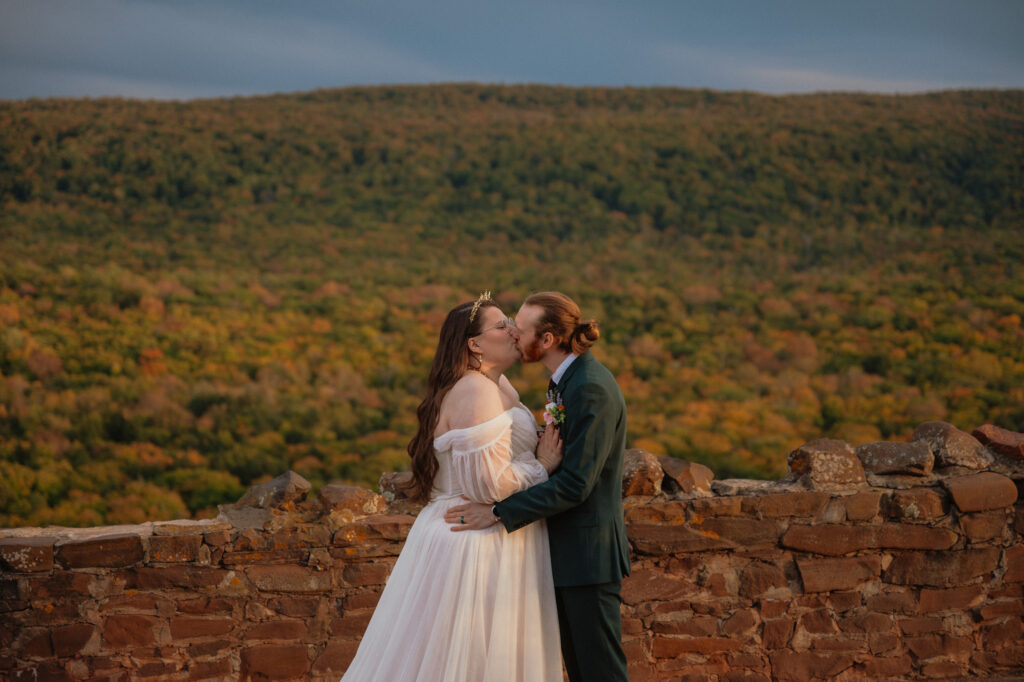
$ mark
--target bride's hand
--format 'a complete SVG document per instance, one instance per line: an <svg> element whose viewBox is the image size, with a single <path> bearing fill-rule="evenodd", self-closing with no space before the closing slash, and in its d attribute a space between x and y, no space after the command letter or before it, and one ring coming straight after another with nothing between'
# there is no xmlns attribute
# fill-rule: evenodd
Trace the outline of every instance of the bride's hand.
<svg viewBox="0 0 1024 682"><path fill-rule="evenodd" d="M541 463L549 475L560 465L563 455L563 446L559 430L553 424L548 424L542 434L538 443L536 455L537 460Z"/></svg>

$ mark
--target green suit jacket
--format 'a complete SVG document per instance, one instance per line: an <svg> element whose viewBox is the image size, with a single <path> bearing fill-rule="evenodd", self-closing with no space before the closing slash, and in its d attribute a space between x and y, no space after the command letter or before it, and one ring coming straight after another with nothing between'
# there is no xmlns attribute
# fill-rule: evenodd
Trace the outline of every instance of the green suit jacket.
<svg viewBox="0 0 1024 682"><path fill-rule="evenodd" d="M495 506L507 531L511 532L546 517L555 586L564 587L615 582L629 574L629 547L624 525L621 488L626 434L626 411L623 396L612 374L588 352L573 360L556 387L566 411L562 428L563 462L547 481L510 496Z"/></svg>

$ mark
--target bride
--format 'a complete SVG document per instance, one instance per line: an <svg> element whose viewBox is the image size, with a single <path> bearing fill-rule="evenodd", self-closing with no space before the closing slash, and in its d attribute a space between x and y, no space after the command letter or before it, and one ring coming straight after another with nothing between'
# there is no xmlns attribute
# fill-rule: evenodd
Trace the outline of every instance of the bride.
<svg viewBox="0 0 1024 682"><path fill-rule="evenodd" d="M457 306L447 314L428 379L427 395L418 408L419 428L409 446L415 490L421 499L429 499L410 531L344 681L459 682L537 682L561 680L560 644L546 527L539 521L509 535L500 523L486 529L453 533L443 517L447 509L469 499L490 504L544 480L561 462L561 441L550 426L538 442L535 420L503 373L519 359L510 321L486 293L475 301Z"/></svg>

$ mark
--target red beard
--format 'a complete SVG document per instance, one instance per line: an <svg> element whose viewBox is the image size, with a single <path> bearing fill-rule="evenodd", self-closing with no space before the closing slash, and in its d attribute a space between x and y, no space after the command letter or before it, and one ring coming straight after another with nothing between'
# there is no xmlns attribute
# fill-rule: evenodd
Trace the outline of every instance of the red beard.
<svg viewBox="0 0 1024 682"><path fill-rule="evenodd" d="M539 347L539 338L535 338L528 346L521 347L521 362L539 362L543 354Z"/></svg>

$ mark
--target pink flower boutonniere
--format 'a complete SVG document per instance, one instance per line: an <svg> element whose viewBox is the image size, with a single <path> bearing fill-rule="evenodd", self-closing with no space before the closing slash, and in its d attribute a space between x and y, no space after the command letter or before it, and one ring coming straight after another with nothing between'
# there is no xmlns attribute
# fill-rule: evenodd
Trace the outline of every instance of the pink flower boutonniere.
<svg viewBox="0 0 1024 682"><path fill-rule="evenodd" d="M553 391L549 391L547 395L547 401L544 408L543 416L545 424L554 424L556 427L561 426L565 419L565 408L561 399L561 395Z"/></svg>

